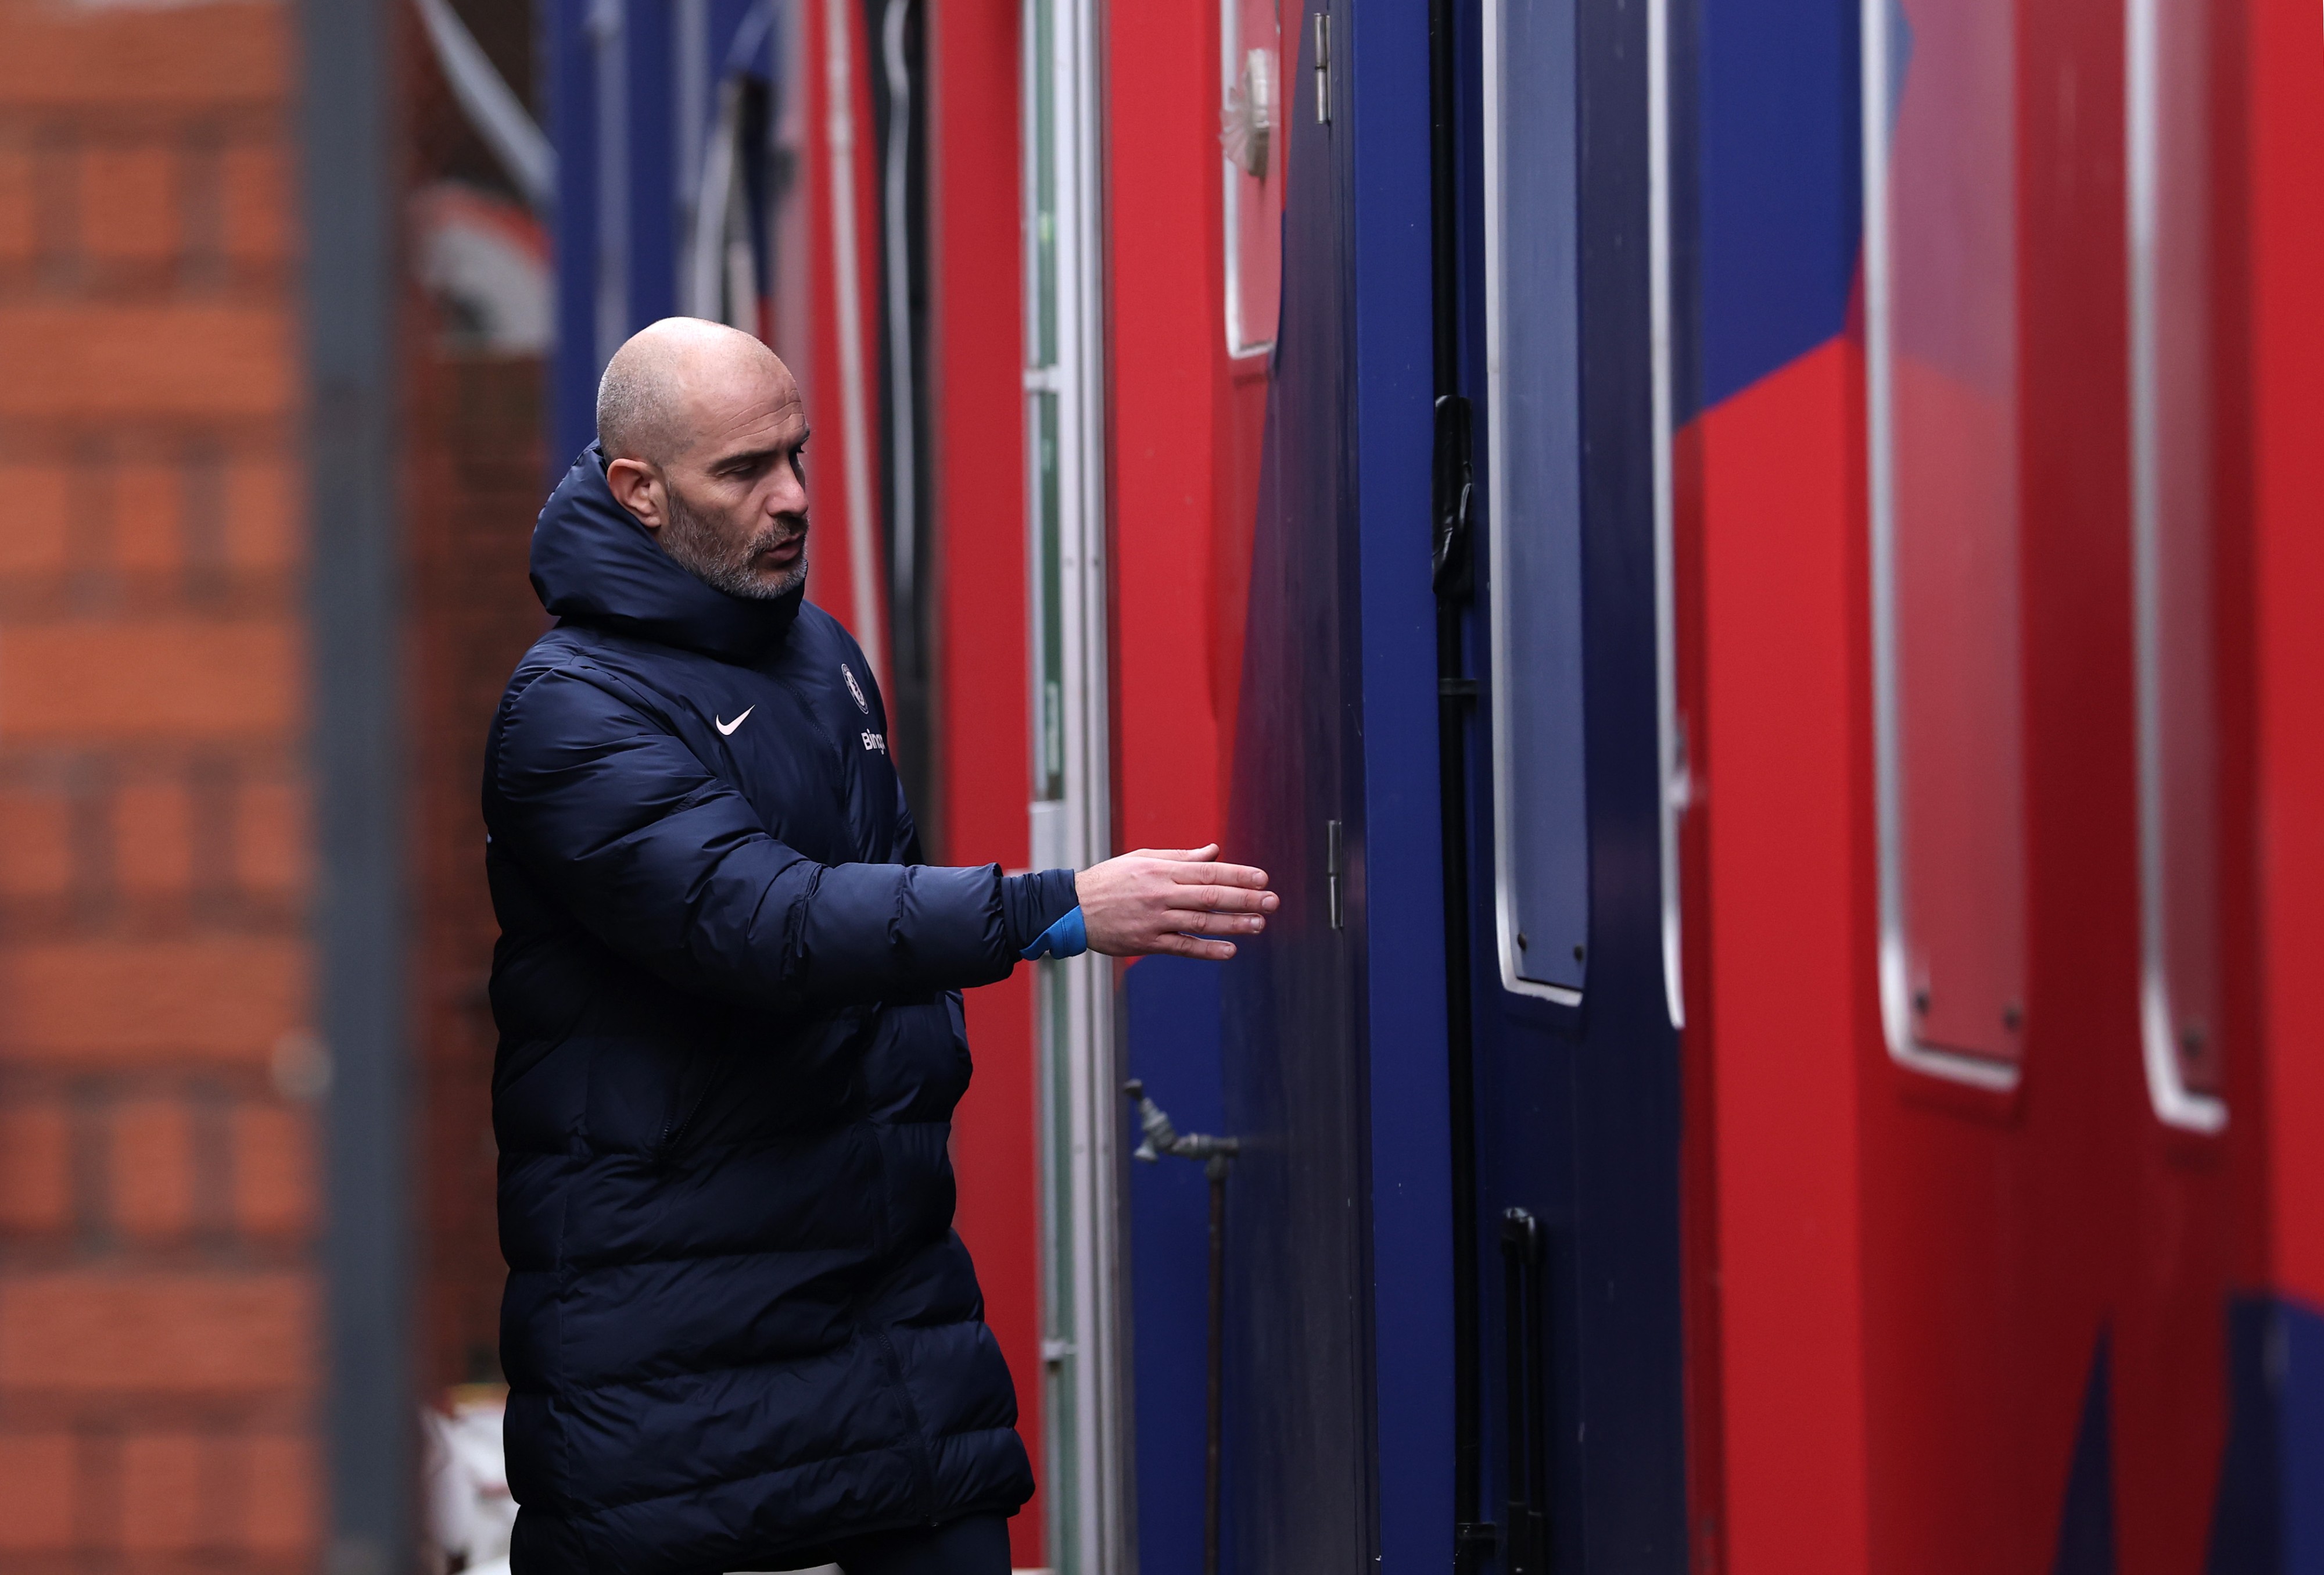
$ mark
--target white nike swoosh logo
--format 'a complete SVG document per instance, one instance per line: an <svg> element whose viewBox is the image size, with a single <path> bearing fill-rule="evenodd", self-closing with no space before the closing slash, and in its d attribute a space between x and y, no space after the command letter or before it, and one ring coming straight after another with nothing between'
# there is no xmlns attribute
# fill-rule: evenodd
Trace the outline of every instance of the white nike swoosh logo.
<svg viewBox="0 0 2324 1575"><path fill-rule="evenodd" d="M731 723L714 718L715 726L723 736L731 736L756 709L754 705L736 717Z"/></svg>

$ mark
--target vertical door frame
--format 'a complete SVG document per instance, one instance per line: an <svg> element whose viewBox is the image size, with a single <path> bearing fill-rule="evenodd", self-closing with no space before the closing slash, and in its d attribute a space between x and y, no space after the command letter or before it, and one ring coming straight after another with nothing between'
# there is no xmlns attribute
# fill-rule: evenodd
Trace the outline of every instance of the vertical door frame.
<svg viewBox="0 0 2324 1575"><path fill-rule="evenodd" d="M1033 867L1084 867L1111 855L1112 829L1108 653L1100 39L1097 0L1024 0L1024 76L1027 507L1032 733L1030 837ZM1063 1575L1109 1575L1127 1569L1131 1532L1120 1255L1120 1061L1111 962L1091 954L1036 965L1044 1298L1042 1350L1050 1565Z"/></svg>

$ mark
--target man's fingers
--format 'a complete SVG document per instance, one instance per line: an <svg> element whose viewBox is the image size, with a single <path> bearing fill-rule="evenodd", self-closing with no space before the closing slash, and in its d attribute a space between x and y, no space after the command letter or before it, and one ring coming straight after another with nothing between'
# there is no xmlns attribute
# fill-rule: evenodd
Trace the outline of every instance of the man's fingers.
<svg viewBox="0 0 2324 1575"><path fill-rule="evenodd" d="M1212 911L1230 913L1270 913L1280 903L1273 893L1240 887L1192 885L1180 885L1168 891L1162 899L1175 908L1194 911Z"/></svg>
<svg viewBox="0 0 2324 1575"><path fill-rule="evenodd" d="M1213 912L1169 911L1160 915L1159 925L1164 931L1209 935L1256 935L1264 930L1267 921L1261 916Z"/></svg>
<svg viewBox="0 0 2324 1575"><path fill-rule="evenodd" d="M1255 867L1226 863L1204 863L1189 862L1182 867L1169 872L1171 878L1183 885L1228 885L1259 889L1263 889L1268 885L1266 871Z"/></svg>
<svg viewBox="0 0 2324 1575"><path fill-rule="evenodd" d="M1174 862L1206 861L1214 858L1220 850L1217 844L1210 844L1200 848L1179 849L1145 848L1134 850L1128 857L1151 858Z"/></svg>
<svg viewBox="0 0 2324 1575"><path fill-rule="evenodd" d="M1229 960L1236 954L1236 948L1230 942L1200 939L1191 936L1175 933L1157 937L1151 950L1154 953L1221 961Z"/></svg>

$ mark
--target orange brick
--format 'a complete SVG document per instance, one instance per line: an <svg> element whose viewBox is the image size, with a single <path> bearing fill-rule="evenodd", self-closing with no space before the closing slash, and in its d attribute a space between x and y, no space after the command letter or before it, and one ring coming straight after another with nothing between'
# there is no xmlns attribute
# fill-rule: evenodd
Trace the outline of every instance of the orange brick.
<svg viewBox="0 0 2324 1575"><path fill-rule="evenodd" d="M236 1109L233 1118L235 1205L240 1229L259 1236L305 1235L313 1229L318 1213L311 1123L303 1112L280 1107L247 1106Z"/></svg>
<svg viewBox="0 0 2324 1575"><path fill-rule="evenodd" d="M10 5L7 16L8 47L0 52L0 100L20 107L144 104L195 106L279 102L287 87L290 13L277 4L241 3L183 6Z"/></svg>
<svg viewBox="0 0 2324 1575"><path fill-rule="evenodd" d="M0 951L0 1060L69 1060L83 1063L141 1064L188 1056L258 1066L266 1065L276 1040L301 1024L309 962L304 947L288 940L223 938L169 941L27 944Z"/></svg>
<svg viewBox="0 0 2324 1575"><path fill-rule="evenodd" d="M201 1437L183 1434L136 1434L124 1440L121 1460L122 1546L131 1552L187 1552L212 1540L204 1533L215 1521L215 1507L205 1504L205 1456L215 1446Z"/></svg>
<svg viewBox="0 0 2324 1575"><path fill-rule="evenodd" d="M0 1387L90 1394L139 1392L235 1394L309 1388L315 1370L317 1299L309 1277L292 1273L153 1274L63 1271L18 1274L0 1281Z"/></svg>
<svg viewBox="0 0 2324 1575"><path fill-rule="evenodd" d="M62 1550L72 1545L75 1463L74 1441L68 1436L0 1436L0 1551L24 1552Z"/></svg>
<svg viewBox="0 0 2324 1575"><path fill-rule="evenodd" d="M273 416L288 411L296 388L289 311L282 308L204 305L126 306L39 304L0 309L0 361L12 374L0 381L0 414L44 418L122 416Z"/></svg>
<svg viewBox="0 0 2324 1575"><path fill-rule="evenodd" d="M0 1110L0 1230L30 1234L53 1233L66 1227L70 1215L69 1133L64 1110L56 1104L44 1102Z"/></svg>
<svg viewBox="0 0 2324 1575"><path fill-rule="evenodd" d="M84 153L80 169L79 218L82 242L90 256L102 260L166 262L175 255L180 244L177 192L178 168L175 152L166 146L96 147Z"/></svg>
<svg viewBox="0 0 2324 1575"><path fill-rule="evenodd" d="M290 199L290 163L284 152L277 147L243 144L227 148L221 157L226 251L231 258L260 265L285 261L291 249L293 225Z"/></svg>
<svg viewBox="0 0 2324 1575"><path fill-rule="evenodd" d="M295 494L296 472L280 460L240 460L227 467L225 530L227 557L235 568L249 570L278 570L294 566L304 558L300 528L304 515Z"/></svg>
<svg viewBox="0 0 2324 1575"><path fill-rule="evenodd" d="M31 156L21 146L0 147L0 261L22 263L32 257L38 242Z"/></svg>
<svg viewBox="0 0 2324 1575"><path fill-rule="evenodd" d="M124 1103L115 1111L112 1132L112 1197L116 1220L131 1237L168 1237L184 1235L192 1225L193 1172L194 1161L191 1121L184 1107L176 1100L149 1099Z"/></svg>
<svg viewBox="0 0 2324 1575"><path fill-rule="evenodd" d="M300 653L297 625L285 619L222 623L185 619L158 619L127 623L92 620L0 628L0 736L59 740L185 738L281 734L294 725Z"/></svg>
<svg viewBox="0 0 2324 1575"><path fill-rule="evenodd" d="M0 894L21 896L54 896L69 890L73 874L69 804L62 792L0 791Z"/></svg>
<svg viewBox="0 0 2324 1575"><path fill-rule="evenodd" d="M302 787L290 783L257 783L245 787L237 798L234 836L235 882L246 890L272 894L297 894L308 887L312 857L308 821L308 795Z"/></svg>
<svg viewBox="0 0 2324 1575"><path fill-rule="evenodd" d="M114 868L120 885L130 893L181 894L192 886L194 829L189 794L180 782L134 783L120 789L114 800Z"/></svg>
<svg viewBox="0 0 2324 1575"><path fill-rule="evenodd" d="M285 1437L258 1437L250 1442L250 1504L244 1542L255 1552L305 1552L318 1537L318 1446L308 1439Z"/></svg>
<svg viewBox="0 0 2324 1575"><path fill-rule="evenodd" d="M112 550L115 568L129 571L168 572L180 569L184 562L183 475L176 466L132 462L115 468L113 477Z"/></svg>
<svg viewBox="0 0 2324 1575"><path fill-rule="evenodd" d="M69 472L59 466L14 465L0 467L0 574L55 574L66 566L70 494Z"/></svg>

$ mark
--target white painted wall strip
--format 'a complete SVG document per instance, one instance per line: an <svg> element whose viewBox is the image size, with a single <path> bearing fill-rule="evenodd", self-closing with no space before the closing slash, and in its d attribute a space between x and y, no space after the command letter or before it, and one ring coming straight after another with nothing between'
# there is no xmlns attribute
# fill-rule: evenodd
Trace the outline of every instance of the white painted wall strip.
<svg viewBox="0 0 2324 1575"><path fill-rule="evenodd" d="M870 448L873 432L865 364L856 205L851 8L848 0L825 0L824 10L826 84L825 126L831 190L830 248L842 388L841 437L846 499L853 630L878 672L884 667Z"/></svg>
<svg viewBox="0 0 2324 1575"><path fill-rule="evenodd" d="M915 381L910 312L910 264L908 216L908 153L912 100L904 32L911 0L886 0L883 28L883 51L890 107L884 191L892 443L893 575L903 605L909 608L915 585L917 542Z"/></svg>

